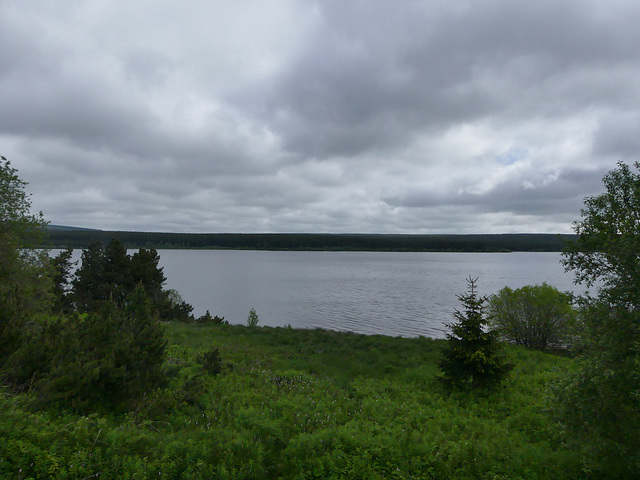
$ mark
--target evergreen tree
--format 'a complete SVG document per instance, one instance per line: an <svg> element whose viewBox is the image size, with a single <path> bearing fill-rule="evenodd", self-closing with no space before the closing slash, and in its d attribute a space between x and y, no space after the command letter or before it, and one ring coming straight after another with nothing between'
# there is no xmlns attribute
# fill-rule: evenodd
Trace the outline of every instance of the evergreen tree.
<svg viewBox="0 0 640 480"><path fill-rule="evenodd" d="M443 375L442 380L447 386L465 389L487 388L497 384L507 377L509 372L512 367L500 353L501 345L497 338L496 333L488 330L488 321L484 315L484 305L487 298L478 296L476 292L476 285L477 279L468 278L469 292L458 296L464 308L462 312L458 310L454 311L454 316L458 321L447 325L450 331L447 335L448 341L439 364Z"/></svg>
<svg viewBox="0 0 640 480"><path fill-rule="evenodd" d="M156 249L152 248L148 249L142 248L131 257L130 268L131 280L134 285L142 285L146 293L154 303L165 301L165 297L163 288L166 278L163 272L163 268L159 267L160 257Z"/></svg>
<svg viewBox="0 0 640 480"><path fill-rule="evenodd" d="M106 290L107 298L113 301L117 304L124 304L135 285L131 270L131 258L123 244L117 239L113 238L107 245L105 249L104 258L103 284Z"/></svg>
<svg viewBox="0 0 640 480"><path fill-rule="evenodd" d="M105 256L104 248L102 244L98 242L92 242L82 251L81 264L77 270L73 282L73 292L72 294L77 310L84 313L98 310L101 303L108 299L108 293L104 284Z"/></svg>
<svg viewBox="0 0 640 480"><path fill-rule="evenodd" d="M73 248L67 248L61 252L52 260L53 272L53 290L54 298L53 311L57 313L70 314L73 310L73 303L70 292L71 284L71 269L76 263L71 261L73 253Z"/></svg>
<svg viewBox="0 0 640 480"><path fill-rule="evenodd" d="M89 312L86 318L69 323L55 338L56 345L49 360L50 371L39 380L36 385L40 400L45 404L51 404L82 413L100 410L119 412L127 409L146 392L155 387L161 377L166 345L163 329L151 312L147 298L141 286L133 292L126 308L109 301L103 302L99 312Z"/></svg>

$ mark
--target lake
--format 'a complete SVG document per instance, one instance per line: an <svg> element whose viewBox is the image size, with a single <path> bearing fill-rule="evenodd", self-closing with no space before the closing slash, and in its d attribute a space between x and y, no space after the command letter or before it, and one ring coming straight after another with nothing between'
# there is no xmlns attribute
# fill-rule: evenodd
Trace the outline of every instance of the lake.
<svg viewBox="0 0 640 480"><path fill-rule="evenodd" d="M578 290L573 283L573 274L563 272L560 253L443 253L260 251L234 250L158 250L169 288L179 291L183 298L194 306L194 313L199 316L209 309L212 315L224 316L230 323L245 324L250 308L255 308L260 318L259 325L276 326L290 325L295 328L322 328L370 334L414 337L420 335L442 339L445 330L444 323L452 321L453 309L460 306L456 296L467 290L466 277L478 278L478 290L481 295L491 295L507 285L514 288L546 282L562 290Z"/></svg>

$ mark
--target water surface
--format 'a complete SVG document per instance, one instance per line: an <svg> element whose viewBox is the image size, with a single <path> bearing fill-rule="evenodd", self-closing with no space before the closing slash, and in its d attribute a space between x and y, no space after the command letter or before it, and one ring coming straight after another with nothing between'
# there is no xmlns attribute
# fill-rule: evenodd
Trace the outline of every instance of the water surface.
<svg viewBox="0 0 640 480"><path fill-rule="evenodd" d="M452 310L460 305L455 295L466 292L466 277L478 278L479 294L484 295L494 294L506 285L513 288L546 282L562 290L575 290L572 274L565 273L558 253L497 253L289 252L218 250L160 250L161 264L168 279L167 288L177 289L186 301L195 306L195 315L202 315L208 308L213 315L223 316L231 323L245 323L250 309L255 308L260 318L260 325L279 326L291 325L296 328L324 328L370 334L443 337L444 323L452 321Z"/></svg>

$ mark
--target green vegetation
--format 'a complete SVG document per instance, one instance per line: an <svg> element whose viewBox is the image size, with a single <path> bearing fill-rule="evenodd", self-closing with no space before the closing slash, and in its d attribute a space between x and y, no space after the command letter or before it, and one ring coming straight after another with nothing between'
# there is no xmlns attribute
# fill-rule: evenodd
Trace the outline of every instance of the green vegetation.
<svg viewBox="0 0 640 480"><path fill-rule="evenodd" d="M70 291L66 292L60 302L65 303L70 299L80 313L99 311L105 303L114 303L120 306L126 305L135 291L141 288L147 298L152 315L162 320L177 320L189 322L196 321L191 313L194 308L182 300L177 292L165 290L163 286L166 280L162 268L158 266L160 258L156 250L142 248L131 256L127 252L126 248L117 239L113 239L105 246L97 242L90 243L82 252L81 264L75 274ZM67 254L63 251L62 256Z"/></svg>
<svg viewBox="0 0 640 480"><path fill-rule="evenodd" d="M499 292L488 299L488 314L492 328L496 330L504 340L533 349L544 350L550 347L557 348L567 347L572 343L575 332L575 311L572 304L573 296L570 292L561 292L556 288L545 283L541 285L527 286L514 290L508 287L503 288Z"/></svg>
<svg viewBox="0 0 640 480"><path fill-rule="evenodd" d="M251 308L249 312L249 314L247 318L247 326L252 327L254 327L258 325L259 321L259 317L255 309L256 308Z"/></svg>
<svg viewBox="0 0 640 480"><path fill-rule="evenodd" d="M575 359L509 345L504 356L483 312L485 299L477 296L472 279L446 341L384 337L288 328L257 328L258 316L252 308L246 326L232 326L208 312L197 320L177 292L163 290L165 279L154 248L142 248L131 257L120 239L89 243L82 253L82 264L72 279L69 249L52 259L33 248L41 243L46 224L40 215L32 215L24 183L3 156L0 169L0 478L21 479L380 478L466 479L593 479L638 478L640 469L640 244L640 176L623 163L604 178L606 193L586 199L583 220L575 225L576 236L565 252L565 265L588 285L601 281L597 297L578 298ZM497 307L521 308L514 321L545 326L545 307L567 300L545 290L543 286L503 292L494 298L497 316L506 314ZM533 348L564 340L566 332L553 331L531 341ZM539 318L530 316L525 309L538 309ZM567 328L564 320L553 324L556 329Z"/></svg>
<svg viewBox="0 0 640 480"><path fill-rule="evenodd" d="M628 165L621 163L604 177L605 193L586 199L581 221L575 224L577 240L569 244L565 254L565 266L575 271L578 280L590 286L599 281L601 285L597 296L582 298L579 318L580 340L583 351L580 371L567 379L558 394L562 418L570 428L577 446L582 449L590 467L610 471L611 477L638 478L640 469L640 331L640 173L632 171ZM635 170L640 171L640 163L634 163Z"/></svg>
<svg viewBox="0 0 640 480"><path fill-rule="evenodd" d="M471 389L495 387L506 378L513 367L500 352L502 346L499 342L496 333L488 329L488 321L485 316L484 311L485 297L479 297L476 292L477 279L468 278L468 293L457 296L465 308L462 312L455 310L454 315L457 321L446 325L450 331L446 334L447 342L442 358L438 364L443 373L442 381L446 386L464 390Z"/></svg>
<svg viewBox="0 0 640 480"><path fill-rule="evenodd" d="M520 251L559 252L563 249L565 240L573 238L573 235L531 234L508 234L450 235L342 234L237 234L225 233L217 234L209 233L203 234L143 232L131 232L88 230L59 230L49 229L49 238L42 246L57 248L84 248L92 242L98 242L106 245L111 239L115 238L128 248L187 249L239 249L262 250L324 250L347 251L418 251L459 252L499 252Z"/></svg>
<svg viewBox="0 0 640 480"><path fill-rule="evenodd" d="M20 323L30 316L38 315L48 310L51 299L52 289L48 255L32 248L43 240L46 224L41 213L33 216L30 212L30 200L25 191L26 184L18 177L17 172L5 157L0 157L0 362L20 330Z"/></svg>
<svg viewBox="0 0 640 480"><path fill-rule="evenodd" d="M165 278L158 266L159 258L155 250L142 249L131 257L116 239L103 248L101 244L92 244L83 251L83 262L74 279L70 279L71 253L68 249L52 260L47 254L33 249L44 233L45 223L41 216L30 215L30 203L25 191L25 185L7 160L3 158L0 164L0 305L0 378L6 390L14 393L27 392L36 395L38 405L85 413L97 411L119 412L129 409L133 402L157 387L163 364L166 344L159 318L176 318L170 295L162 289Z"/></svg>
<svg viewBox="0 0 640 480"><path fill-rule="evenodd" d="M33 394L12 395L5 391L0 398L0 478L76 479L85 478L133 479L342 478L501 479L583 479L579 454L567 447L562 431L548 414L547 386L574 368L571 359L508 346L508 351L516 366L502 388L488 392L447 393L435 380L444 341L359 335L318 330L220 325L175 324L166 325L167 348L164 385L140 399L126 415L97 414L79 415L35 408L38 398ZM218 371L213 351L218 351L223 363ZM206 357L212 358L210 369L205 368Z"/></svg>

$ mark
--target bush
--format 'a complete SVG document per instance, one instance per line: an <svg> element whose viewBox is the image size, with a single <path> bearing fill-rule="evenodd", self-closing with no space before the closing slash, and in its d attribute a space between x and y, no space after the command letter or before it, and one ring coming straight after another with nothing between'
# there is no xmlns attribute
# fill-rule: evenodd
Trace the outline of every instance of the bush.
<svg viewBox="0 0 640 480"><path fill-rule="evenodd" d="M541 285L527 286L514 290L507 286L489 298L487 311L492 328L496 329L503 339L512 343L534 349L543 350L550 346L555 347L566 346L571 343L572 330L575 314L572 304L572 294L568 292L561 292L553 286L544 283Z"/></svg>
<svg viewBox="0 0 640 480"><path fill-rule="evenodd" d="M165 299L162 303L162 307L159 312L160 319L164 321L177 321L187 323L192 323L196 320L193 315L193 306L183 300L179 293L175 290L171 289L164 292Z"/></svg>
<svg viewBox="0 0 640 480"><path fill-rule="evenodd" d="M222 361L219 352L219 348L214 348L205 352L197 357L196 360L202 367L205 372L215 375L222 371Z"/></svg>
<svg viewBox="0 0 640 480"><path fill-rule="evenodd" d="M259 317L255 309L256 308L251 308L247 319L247 325L250 327L256 327L259 321Z"/></svg>
<svg viewBox="0 0 640 480"><path fill-rule="evenodd" d="M216 324L220 325L223 324L228 325L228 322L224 318L217 315L212 317L208 309L205 314L195 319L195 323L206 324Z"/></svg>
<svg viewBox="0 0 640 480"><path fill-rule="evenodd" d="M166 344L160 324L151 316L147 299L141 286L133 295L128 306L121 308L112 303L105 303L99 313L89 313L86 318L68 324L68 328L59 335L52 350L51 369L36 385L43 403L53 404L79 412L98 410L118 411L127 408L132 401L157 384L161 377L161 367L164 357Z"/></svg>

